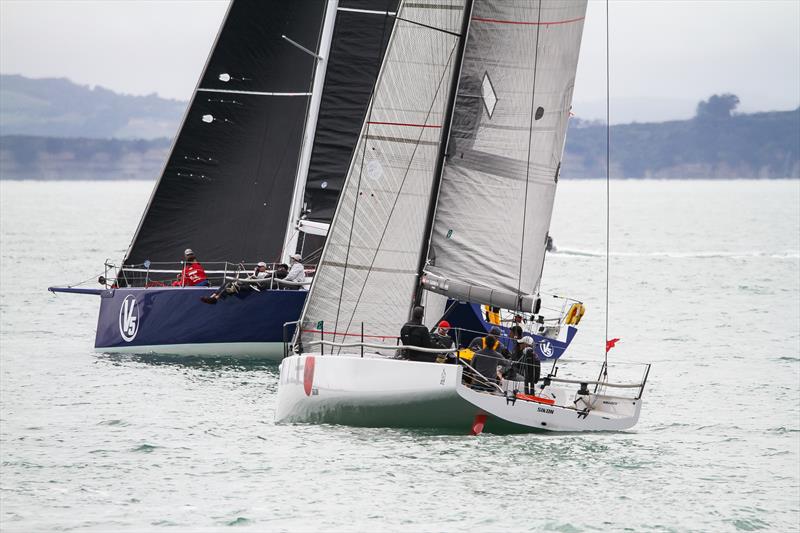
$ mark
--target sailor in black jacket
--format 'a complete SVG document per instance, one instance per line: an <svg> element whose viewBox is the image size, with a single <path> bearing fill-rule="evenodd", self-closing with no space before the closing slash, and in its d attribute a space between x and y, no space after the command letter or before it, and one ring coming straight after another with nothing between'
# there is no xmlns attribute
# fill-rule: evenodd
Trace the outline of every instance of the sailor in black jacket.
<svg viewBox="0 0 800 533"><path fill-rule="evenodd" d="M434 348L429 331L422 323L424 312L423 307L418 306L413 308L411 320L402 326L400 336L402 342L404 346L411 346L423 348ZM410 349L405 349L406 358L413 361L435 362L437 353L428 353Z"/></svg>

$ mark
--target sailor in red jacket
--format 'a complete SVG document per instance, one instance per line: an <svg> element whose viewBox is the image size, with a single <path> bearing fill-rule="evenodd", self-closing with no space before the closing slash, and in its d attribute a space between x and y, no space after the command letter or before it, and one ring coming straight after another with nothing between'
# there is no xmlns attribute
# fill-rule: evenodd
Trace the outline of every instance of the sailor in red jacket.
<svg viewBox="0 0 800 533"><path fill-rule="evenodd" d="M205 271L202 266L197 260L192 249L187 248L184 253L185 255L185 265L181 274L179 274L178 279L171 285L176 286L209 286Z"/></svg>

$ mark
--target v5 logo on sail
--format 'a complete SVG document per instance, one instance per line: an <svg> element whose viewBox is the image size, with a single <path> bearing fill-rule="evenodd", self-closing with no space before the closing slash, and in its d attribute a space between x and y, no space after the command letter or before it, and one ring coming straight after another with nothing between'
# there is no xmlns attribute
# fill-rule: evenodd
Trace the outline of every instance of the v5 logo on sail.
<svg viewBox="0 0 800 533"><path fill-rule="evenodd" d="M119 327L120 333L124 341L131 342L135 337L138 331L139 321L139 315L137 303L134 295L129 295L123 300L119 314Z"/></svg>

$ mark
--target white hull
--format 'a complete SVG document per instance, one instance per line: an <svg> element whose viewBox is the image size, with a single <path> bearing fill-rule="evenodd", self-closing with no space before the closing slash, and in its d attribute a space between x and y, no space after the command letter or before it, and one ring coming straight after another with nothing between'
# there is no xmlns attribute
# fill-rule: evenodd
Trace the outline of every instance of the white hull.
<svg viewBox="0 0 800 533"><path fill-rule="evenodd" d="M578 388L547 386L541 394L555 396L556 406L521 400L511 403L503 396L476 391L461 384L462 366L415 362L373 357L296 355L282 360L276 414L277 423L329 423L376 427L415 427L448 428L469 432L478 415L486 415L485 431L504 432L541 430L554 431L615 431L628 429L637 423L641 407L641 399L589 395L585 398L595 407L585 413L582 403L576 408L574 402Z"/></svg>
<svg viewBox="0 0 800 533"><path fill-rule="evenodd" d="M139 355L146 354L185 357L198 357L203 358L218 357L247 360L246 359L279 362L284 354L284 345L280 342L245 342L241 343L207 343L140 346L126 346L95 348L95 353L118 354L135 354Z"/></svg>

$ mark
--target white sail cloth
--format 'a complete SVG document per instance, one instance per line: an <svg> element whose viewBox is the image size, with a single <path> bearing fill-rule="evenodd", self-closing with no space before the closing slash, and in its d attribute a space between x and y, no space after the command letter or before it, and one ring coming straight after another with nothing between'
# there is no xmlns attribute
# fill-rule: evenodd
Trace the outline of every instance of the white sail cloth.
<svg viewBox="0 0 800 533"><path fill-rule="evenodd" d="M425 230L447 103L457 57L464 7L459 2L414 1L401 4L372 100L328 236L324 251L302 314L300 329L302 342L318 339L322 330L326 340L342 341L349 335L360 334L363 322L366 335L396 335L407 318L417 280L419 260L426 239Z"/></svg>
<svg viewBox="0 0 800 533"><path fill-rule="evenodd" d="M587 0L475 0L473 7L450 138L434 223L427 270L444 278L507 292L514 299L517 295L534 294L538 289L568 121Z"/></svg>

